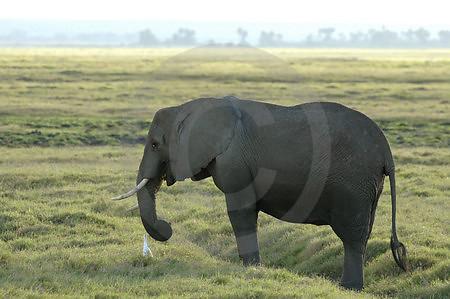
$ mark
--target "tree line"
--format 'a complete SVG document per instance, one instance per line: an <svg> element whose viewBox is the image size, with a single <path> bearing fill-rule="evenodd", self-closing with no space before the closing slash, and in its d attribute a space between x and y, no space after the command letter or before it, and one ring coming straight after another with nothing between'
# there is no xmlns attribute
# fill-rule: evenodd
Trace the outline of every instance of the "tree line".
<svg viewBox="0 0 450 299"><path fill-rule="evenodd" d="M389 30L384 27L380 29L371 29L366 32L358 31L346 35L342 33L337 34L335 28L329 27L319 29L316 34L309 34L305 38L298 41L285 41L282 34L271 31L261 31L256 46L265 47L355 47L359 48L370 47L390 48L429 47L450 47L450 30L442 30L438 32L437 37L432 38L430 32L423 28L420 28L415 30L411 29L399 33L394 31ZM195 31L181 28L171 38L160 42L148 28L139 33L139 44L143 46L154 46L163 45L167 46L178 45L192 46L198 44L195 35ZM244 28L238 28L236 32L238 36L238 44L245 45L251 45L247 40L249 34ZM211 39L210 43L215 42Z"/></svg>
<svg viewBox="0 0 450 299"><path fill-rule="evenodd" d="M450 48L450 30L442 30L433 36L429 31L423 28L414 29L398 32L384 28L353 32L347 34L339 33L334 27L326 27L297 40L286 40L281 33L270 31L261 31L257 39L253 39L254 43L249 41L249 32L243 28L236 29L236 39L228 44L246 45L264 47L327 47L370 48ZM17 31L4 35L0 35L0 45L99 45L151 47L169 47L205 45L204 41L198 40L195 30L187 28L180 28L168 38L160 39L149 29L144 29L139 32L126 34L106 33L88 33L72 35L59 34L49 37L30 36L22 31ZM215 40L211 39L206 44L213 44Z"/></svg>

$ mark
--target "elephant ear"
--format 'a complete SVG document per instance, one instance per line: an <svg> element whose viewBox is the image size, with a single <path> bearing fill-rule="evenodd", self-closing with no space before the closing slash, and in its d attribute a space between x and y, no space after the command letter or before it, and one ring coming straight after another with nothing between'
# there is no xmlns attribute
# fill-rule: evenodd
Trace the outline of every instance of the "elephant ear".
<svg viewBox="0 0 450 299"><path fill-rule="evenodd" d="M227 149L234 135L237 122L240 118L240 112L231 100L222 99L198 99L181 105L170 134L169 158L171 170L174 177L178 182L192 177L206 167L210 162Z"/></svg>

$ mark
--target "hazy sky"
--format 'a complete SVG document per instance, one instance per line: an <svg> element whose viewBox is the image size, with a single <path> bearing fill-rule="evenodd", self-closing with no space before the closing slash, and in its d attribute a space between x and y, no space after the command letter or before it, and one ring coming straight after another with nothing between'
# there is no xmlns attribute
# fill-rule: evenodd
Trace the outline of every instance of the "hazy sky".
<svg viewBox="0 0 450 299"><path fill-rule="evenodd" d="M425 1L409 0L374 0L370 1L358 0L339 0L331 1L321 0L293 1L279 0L267 2L260 0L229 0L225 1L203 0L166 1L162 0L131 0L114 2L110 0L74 0L70 1L56 0L7 0L2 3L0 11L0 19L136 19L192 21L267 22L329 23L384 24L427 25L450 25L450 0L429 0Z"/></svg>

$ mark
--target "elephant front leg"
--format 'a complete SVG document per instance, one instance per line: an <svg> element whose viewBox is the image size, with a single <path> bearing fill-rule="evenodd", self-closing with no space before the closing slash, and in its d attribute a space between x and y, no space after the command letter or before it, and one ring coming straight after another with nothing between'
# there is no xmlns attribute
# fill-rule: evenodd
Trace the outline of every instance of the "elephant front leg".
<svg viewBox="0 0 450 299"><path fill-rule="evenodd" d="M257 225L257 211L252 207L248 208L244 208L236 210L229 210L228 213L234 232L236 238L238 251L240 257L243 261L244 266L259 265L260 261L259 254L256 229Z"/></svg>

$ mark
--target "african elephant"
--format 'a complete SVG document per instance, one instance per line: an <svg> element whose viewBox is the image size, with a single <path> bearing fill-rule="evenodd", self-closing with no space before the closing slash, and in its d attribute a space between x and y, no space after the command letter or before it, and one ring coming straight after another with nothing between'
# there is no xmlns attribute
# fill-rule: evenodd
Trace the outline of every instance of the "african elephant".
<svg viewBox="0 0 450 299"><path fill-rule="evenodd" d="M406 247L397 239L395 222L396 204L394 163L388 142L382 132L373 121L363 114L336 103L324 102L310 103L289 107L238 99L234 97L226 97L222 99L210 98L197 99L178 106L161 109L155 115L148 134L136 181L137 186L129 192L114 199L121 199L137 192L138 202L142 222L149 235L159 241L166 241L172 236L171 224L156 217L155 195L164 179L168 186L190 177L194 182L211 176L216 186L225 194L228 215L236 238L239 255L245 265L258 265L260 260L256 233L258 213L262 211L284 221L320 225L329 225L344 243L344 262L341 285L347 288L360 290L363 286L363 264L366 245L372 229L377 203L382 191L385 176L389 175L392 201L392 224L391 247L395 260L400 267L406 271Z"/></svg>

